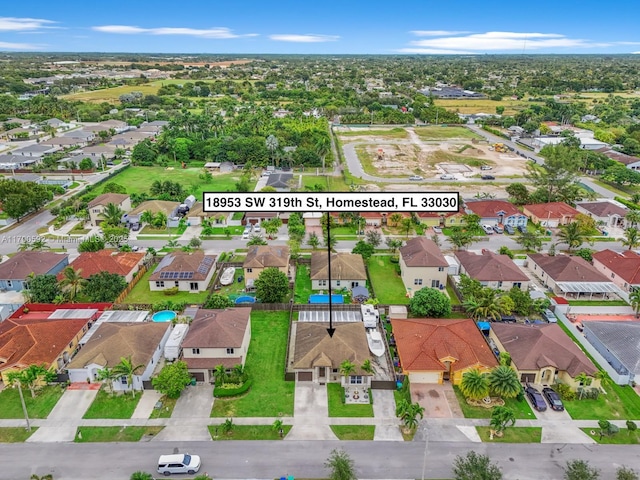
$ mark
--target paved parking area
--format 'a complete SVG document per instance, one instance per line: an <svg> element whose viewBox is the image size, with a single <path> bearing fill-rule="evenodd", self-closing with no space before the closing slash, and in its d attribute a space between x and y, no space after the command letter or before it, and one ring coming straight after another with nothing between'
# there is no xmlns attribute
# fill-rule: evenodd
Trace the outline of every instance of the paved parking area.
<svg viewBox="0 0 640 480"><path fill-rule="evenodd" d="M425 418L463 418L464 416L457 400L453 387L450 383L438 384L427 384L411 383L410 386L412 401L418 403L425 408Z"/></svg>
<svg viewBox="0 0 640 480"><path fill-rule="evenodd" d="M195 386L189 386L182 391L181 395L177 401L171 418L195 418L210 417L214 401L212 385L199 385Z"/></svg>

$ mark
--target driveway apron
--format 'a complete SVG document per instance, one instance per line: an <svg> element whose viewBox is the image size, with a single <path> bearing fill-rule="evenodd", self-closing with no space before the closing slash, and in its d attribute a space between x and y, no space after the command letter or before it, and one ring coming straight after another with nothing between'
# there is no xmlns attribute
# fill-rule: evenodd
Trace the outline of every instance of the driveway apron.
<svg viewBox="0 0 640 480"><path fill-rule="evenodd" d="M329 426L327 389L325 385L321 385L310 382L296 382L295 393L293 427L284 440L335 440L337 439Z"/></svg>
<svg viewBox="0 0 640 480"><path fill-rule="evenodd" d="M210 418L211 410L214 402L213 393L213 387L209 385L202 386L190 386L185 389L176 403L171 417L168 421L164 429L156 435L152 441L211 441L211 436L208 430L207 425L202 423L202 418Z"/></svg>

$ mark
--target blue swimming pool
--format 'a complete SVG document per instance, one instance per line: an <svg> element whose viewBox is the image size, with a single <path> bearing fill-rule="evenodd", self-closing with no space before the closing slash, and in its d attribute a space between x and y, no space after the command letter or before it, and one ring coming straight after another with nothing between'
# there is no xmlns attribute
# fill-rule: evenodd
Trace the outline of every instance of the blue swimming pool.
<svg viewBox="0 0 640 480"><path fill-rule="evenodd" d="M329 294L314 294L309 296L308 304L329 304ZM331 300L333 304L344 304L344 299L343 295L339 294L332 294Z"/></svg>
<svg viewBox="0 0 640 480"><path fill-rule="evenodd" d="M255 297L244 295L246 296L242 296L238 297L235 301L235 304L248 303L255 303L256 300Z"/></svg>
<svg viewBox="0 0 640 480"><path fill-rule="evenodd" d="M177 315L176 312L168 310L164 310L156 313L152 316L152 321L155 322L169 322L176 318Z"/></svg>

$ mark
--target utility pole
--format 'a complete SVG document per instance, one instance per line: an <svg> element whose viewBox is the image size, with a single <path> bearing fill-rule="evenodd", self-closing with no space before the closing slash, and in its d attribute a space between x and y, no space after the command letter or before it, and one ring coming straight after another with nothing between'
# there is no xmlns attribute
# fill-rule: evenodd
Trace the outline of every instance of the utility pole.
<svg viewBox="0 0 640 480"><path fill-rule="evenodd" d="M18 389L22 407L26 422L26 428L30 433L31 429L30 422L22 390L21 385L21 383L18 379Z"/></svg>

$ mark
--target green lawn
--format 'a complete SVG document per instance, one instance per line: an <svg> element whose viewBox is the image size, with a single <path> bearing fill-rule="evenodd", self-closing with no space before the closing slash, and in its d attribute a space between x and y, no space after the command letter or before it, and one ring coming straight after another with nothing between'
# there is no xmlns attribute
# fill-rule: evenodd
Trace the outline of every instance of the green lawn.
<svg viewBox="0 0 640 480"><path fill-rule="evenodd" d="M342 176L318 175L320 176L312 175L302 175L302 182L303 188L308 187L313 187L319 184L325 191L336 192L342 192L349 191L349 184L346 183ZM330 172L333 167L327 167L325 171ZM356 180L353 181L357 183ZM320 173L321 169L319 169Z"/></svg>
<svg viewBox="0 0 640 480"><path fill-rule="evenodd" d="M283 440L292 428L290 425L282 425L283 437L281 437L278 431L274 430L271 425L234 425L232 431L228 433L223 433L221 425L210 425L208 428L212 438L214 441L229 440Z"/></svg>
<svg viewBox="0 0 640 480"><path fill-rule="evenodd" d="M467 403L459 388L454 386L455 393L465 418L490 418L491 416L492 409L472 406ZM518 401L515 399L505 399L505 406L512 409L514 411L516 419L536 419L536 418L526 400Z"/></svg>
<svg viewBox="0 0 640 480"><path fill-rule="evenodd" d="M446 290L451 302L451 305L460 305L460 302L452 287L448 284L447 283Z"/></svg>
<svg viewBox="0 0 640 480"><path fill-rule="evenodd" d="M137 392L134 398L129 392L120 394L117 393L112 395L101 389L83 417L85 419L127 419L131 417L141 397L141 392Z"/></svg>
<svg viewBox="0 0 640 480"><path fill-rule="evenodd" d="M30 418L46 418L64 392L61 387L48 386L36 391L36 397L32 398L31 394L28 388L23 388L23 394L28 414ZM19 419L24 418L24 416L17 388L6 388L0 392L0 419Z"/></svg>
<svg viewBox="0 0 640 480"><path fill-rule="evenodd" d="M153 419L154 418L170 418L172 414L174 408L177 401L177 399L172 399L165 396L162 396L160 400L162 403L162 407L157 409L155 407L152 411L149 418Z"/></svg>
<svg viewBox="0 0 640 480"><path fill-rule="evenodd" d="M152 167L130 166L108 180L105 184L112 182L125 186L126 194L148 192L150 185L153 180L163 181L168 180L180 183L186 192L195 195L197 199L202 199L202 193L206 191L223 192L236 190L235 185L240 179L242 175L241 171L225 174L214 175L211 182L205 182L198 177L202 172L202 168L191 168L183 169L174 167L173 171L162 167ZM94 191L101 194L104 187L104 183ZM250 180L250 192L255 187L256 181Z"/></svg>
<svg viewBox="0 0 640 480"><path fill-rule="evenodd" d="M483 442L496 443L540 443L541 439L542 427L508 427L504 432L503 437L498 437L494 436L493 440L490 440L490 436L489 427L475 427Z"/></svg>
<svg viewBox="0 0 640 480"><path fill-rule="evenodd" d="M637 419L640 418L640 398L630 386L620 386L613 384L605 386L606 394L601 394L597 400L587 399L568 401L563 401L566 410L573 419L592 420L598 420L602 419L615 420Z"/></svg>
<svg viewBox="0 0 640 480"><path fill-rule="evenodd" d="M416 127L415 131L421 140L443 140L457 138L473 139L474 138L478 139L482 138L470 130L463 127L458 127L428 126L426 127Z"/></svg>
<svg viewBox="0 0 640 480"><path fill-rule="evenodd" d="M368 269L370 278L376 298L383 304L408 304L409 300L406 295L406 290L401 278L395 271L396 264L390 262L391 256L372 256L368 262Z"/></svg>
<svg viewBox="0 0 640 480"><path fill-rule="evenodd" d="M385 129L377 129L361 128L355 129L351 131L341 131L336 133L339 137L370 136L380 137L385 138L400 139L407 138L408 134L404 128L397 128Z"/></svg>
<svg viewBox="0 0 640 480"><path fill-rule="evenodd" d="M312 293L312 285L310 277L310 270L309 266L301 264L297 266L294 293L294 302L298 304L307 304L309 297Z"/></svg>
<svg viewBox="0 0 640 480"><path fill-rule="evenodd" d="M328 405L329 417L374 417L372 404L365 404L361 405L357 404L344 404L342 401L344 394L344 390L341 385L334 383L328 383L327 385Z"/></svg>
<svg viewBox="0 0 640 480"><path fill-rule="evenodd" d="M151 291L149 287L149 278L152 274L152 270L148 270L127 296L122 303L130 303L151 304L163 302L170 300L175 303L185 301L194 304L202 304L208 295L208 291L194 293L181 291L174 295L166 295L161 291Z"/></svg>
<svg viewBox="0 0 640 480"><path fill-rule="evenodd" d="M176 236L180 236L186 231L187 226L186 224L178 227L164 228L155 228L150 225L146 225L137 235L167 235L167 241L170 235Z"/></svg>
<svg viewBox="0 0 640 480"><path fill-rule="evenodd" d="M77 443L102 442L138 442L145 435L156 435L165 427L161 426L150 426L144 427L130 426L114 427L78 427L74 441Z"/></svg>
<svg viewBox="0 0 640 480"><path fill-rule="evenodd" d="M284 377L286 350L289 331L289 317L287 312L277 312L253 311L251 315L251 329L252 335L246 362L246 370L253 382L250 391L241 397L229 399L221 398L216 398L212 412L212 417L268 417L289 416L293 415L294 382L285 382Z"/></svg>
<svg viewBox="0 0 640 480"><path fill-rule="evenodd" d="M340 440L362 440L371 441L374 439L375 427L374 425L330 425L331 429L338 438Z"/></svg>
<svg viewBox="0 0 640 480"><path fill-rule="evenodd" d="M217 227L211 227L211 236L225 236L227 235L226 231L228 230L231 236L238 235L242 235L245 228L244 226L221 226ZM204 235L203 238L207 238Z"/></svg>
<svg viewBox="0 0 640 480"><path fill-rule="evenodd" d="M614 306L628 306L629 304L623 300L592 300L594 301L586 300L568 300L569 306L605 306L605 307L609 306L613 307Z"/></svg>
<svg viewBox="0 0 640 480"><path fill-rule="evenodd" d="M610 436L603 436L600 439L599 428L582 428L581 430L598 443L603 444L640 444L640 434L638 430L634 431L630 431L625 428L621 428L617 434ZM594 436L590 433L594 431Z"/></svg>
<svg viewBox="0 0 640 480"><path fill-rule="evenodd" d="M243 293L242 290L246 289L244 280L240 282L236 280L245 273L242 267L235 268L235 270L233 283L225 286L221 286L219 290L215 292L222 295L235 295L237 296Z"/></svg>
<svg viewBox="0 0 640 480"><path fill-rule="evenodd" d="M37 427L32 427L30 432L24 428L20 427L4 427L0 429L0 443L20 443L26 441L37 429Z"/></svg>

